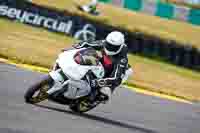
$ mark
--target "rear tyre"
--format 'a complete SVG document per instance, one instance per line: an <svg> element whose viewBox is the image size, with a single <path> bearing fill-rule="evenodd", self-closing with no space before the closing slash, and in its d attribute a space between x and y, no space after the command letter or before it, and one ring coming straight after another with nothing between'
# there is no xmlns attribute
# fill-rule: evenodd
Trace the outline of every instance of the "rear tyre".
<svg viewBox="0 0 200 133"><path fill-rule="evenodd" d="M33 85L29 88L28 89L24 96L25 101L26 103L35 104L45 100L48 98L48 94L46 93L51 87L53 83L53 79L48 75L46 76L41 80L35 84Z"/></svg>

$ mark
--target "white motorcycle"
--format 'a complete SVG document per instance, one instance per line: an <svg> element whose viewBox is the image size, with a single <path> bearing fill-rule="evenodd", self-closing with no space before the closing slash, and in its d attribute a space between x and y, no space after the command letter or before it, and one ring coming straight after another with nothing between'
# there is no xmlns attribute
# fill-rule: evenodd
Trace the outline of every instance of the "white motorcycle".
<svg viewBox="0 0 200 133"><path fill-rule="evenodd" d="M91 103L90 97L90 93L92 90L90 86L90 82L91 78L94 79L99 79L104 77L104 68L99 60L97 51L91 48L83 48L81 49L73 49L62 52L58 57L54 66L47 76L46 76L40 81L29 88L24 96L26 103L35 104L43 101L47 99L55 102L60 104L69 105L70 109L74 111L79 113L86 112L92 109L101 103L104 103L107 97L101 93L99 89L95 89L95 98ZM128 75L125 75L124 78L128 78Z"/></svg>

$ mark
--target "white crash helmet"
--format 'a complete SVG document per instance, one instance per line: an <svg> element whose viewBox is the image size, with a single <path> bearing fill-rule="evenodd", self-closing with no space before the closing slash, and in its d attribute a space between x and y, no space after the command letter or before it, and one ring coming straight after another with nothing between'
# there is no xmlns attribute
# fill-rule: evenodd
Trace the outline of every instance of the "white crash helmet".
<svg viewBox="0 0 200 133"><path fill-rule="evenodd" d="M109 33L106 38L105 41L105 43L104 50L107 55L115 55L119 53L120 53L120 52L125 44L125 39L124 35L120 32L116 31L112 31L114 32Z"/></svg>

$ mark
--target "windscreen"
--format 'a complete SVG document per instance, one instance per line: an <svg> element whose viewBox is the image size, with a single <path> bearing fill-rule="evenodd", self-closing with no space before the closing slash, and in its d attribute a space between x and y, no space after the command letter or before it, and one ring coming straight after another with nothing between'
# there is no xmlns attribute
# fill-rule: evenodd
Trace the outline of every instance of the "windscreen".
<svg viewBox="0 0 200 133"><path fill-rule="evenodd" d="M74 57L74 59L76 62L77 63L81 65L97 65L99 64L99 60L98 55L96 51L97 50L95 50L91 48L86 48L88 49L83 49L78 52Z"/></svg>

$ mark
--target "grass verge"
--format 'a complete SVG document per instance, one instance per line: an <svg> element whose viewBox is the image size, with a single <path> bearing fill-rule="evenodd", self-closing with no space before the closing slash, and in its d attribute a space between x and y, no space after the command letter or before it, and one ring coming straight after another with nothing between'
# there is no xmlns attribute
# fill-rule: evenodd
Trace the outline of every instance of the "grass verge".
<svg viewBox="0 0 200 133"><path fill-rule="evenodd" d="M62 48L70 47L72 43L77 41L66 36L54 33L49 32L45 30L32 27L19 23L6 20L0 19L0 55L2 57L17 61L21 63L31 64L50 68ZM149 90L181 97L188 100L196 101L200 101L200 73L185 69L162 62L155 61L150 59L141 57L136 55L129 55L129 61L133 68L135 72L131 78L128 83L129 84L149 89Z"/></svg>
<svg viewBox="0 0 200 133"><path fill-rule="evenodd" d="M147 15L139 12L129 11L121 8L117 8L111 5L105 4L100 4L98 8L101 12L101 15L96 17L97 16L92 16L82 12L78 11L75 6L77 4L84 4L88 2L88 0L58 0L60 1L54 0L33 0L33 2L39 4L52 7L56 7L63 10L66 10L71 13L77 15L88 18L96 22L100 22L109 25L122 28L133 32L141 32L146 34L155 36L161 38L165 40L174 40L179 43L193 46L200 49L200 26L196 26L188 23L176 21L174 20L169 20L162 18L154 16Z"/></svg>

